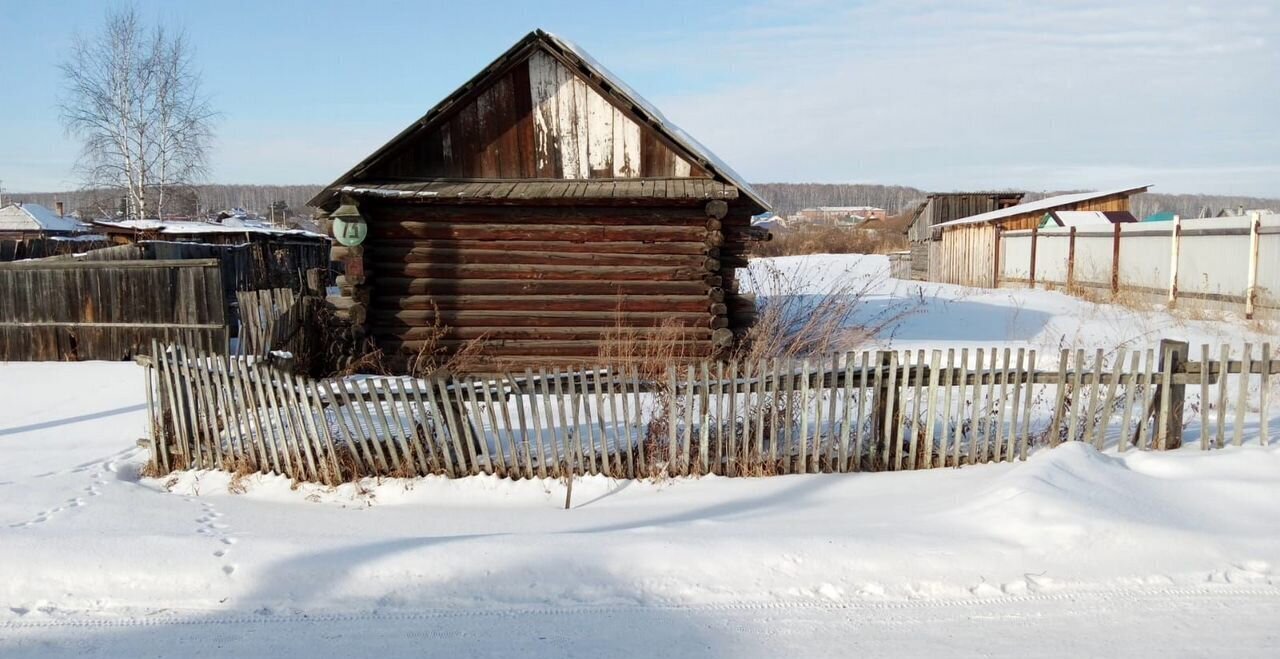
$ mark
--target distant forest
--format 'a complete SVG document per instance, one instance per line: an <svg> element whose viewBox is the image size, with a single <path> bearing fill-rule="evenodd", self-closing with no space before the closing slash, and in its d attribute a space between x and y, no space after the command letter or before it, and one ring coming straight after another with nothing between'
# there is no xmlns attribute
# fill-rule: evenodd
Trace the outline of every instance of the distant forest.
<svg viewBox="0 0 1280 659"><path fill-rule="evenodd" d="M786 215L806 207L821 206L867 205L884 208L891 214L901 212L924 200L929 192L913 187L869 184L767 183L753 185L773 205L775 212ZM311 210L304 205L323 187L318 185L262 185L212 184L196 186L185 192L187 203L178 210L183 214L196 215L234 208L240 208L266 215L274 203L278 212L282 207L287 215L309 215ZM1266 208L1280 210L1280 199L1215 195L1147 193L1133 198L1133 213L1140 218L1160 211L1171 211L1186 217L1198 217L1207 207L1212 215L1224 208L1233 209L1242 206L1247 209ZM83 216L100 216L104 209L114 208L110 196L101 190L52 193L5 193L6 199L41 204L52 208L55 201L64 201L68 212L79 209ZM1034 200L1062 192L1028 192L1026 200Z"/></svg>
<svg viewBox="0 0 1280 659"><path fill-rule="evenodd" d="M310 215L311 211L305 204L323 187L319 185L276 185L211 184L194 186L170 193L176 200L165 207L180 215L199 216L224 210L239 208L265 215L269 215L273 204L287 216ZM67 192L28 193L5 193L6 200L35 203L54 208L54 201L63 201L68 213L77 209L83 217L101 217L105 214L112 214L119 206L118 197L105 190L82 190Z"/></svg>
<svg viewBox="0 0 1280 659"><path fill-rule="evenodd" d="M911 187L863 184L768 183L752 185L771 203L778 214L787 215L803 208L817 206L873 206L886 209L890 215L901 212L925 200L930 192ZM1163 211L1171 211L1187 218L1199 217L1207 207L1212 215L1225 208L1234 209L1242 206L1246 209L1262 208L1280 210L1280 199L1216 195L1146 193L1132 197L1132 213L1139 218ZM1079 191L1028 192L1023 201L1032 201L1059 194Z"/></svg>

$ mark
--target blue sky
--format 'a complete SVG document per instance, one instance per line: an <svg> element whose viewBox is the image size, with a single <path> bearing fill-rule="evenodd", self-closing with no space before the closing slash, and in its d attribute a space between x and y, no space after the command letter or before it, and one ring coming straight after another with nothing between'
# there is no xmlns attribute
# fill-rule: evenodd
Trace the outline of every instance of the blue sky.
<svg viewBox="0 0 1280 659"><path fill-rule="evenodd" d="M211 181L232 183L326 183L375 149L532 28L541 26L579 43L752 181L866 182L911 185L939 191L969 188L1077 189L1153 183L1156 191L1280 196L1280 6L1273 0L1206 0L1200 4L1165 0L1018 2L1013 0L825 2L821 0L734 2L282 2L136 2L143 16L186 29L219 117ZM55 190L75 187L76 144L65 136L56 117L60 83L57 66L75 37L98 29L106 7L103 2L0 0L0 180L7 191Z"/></svg>

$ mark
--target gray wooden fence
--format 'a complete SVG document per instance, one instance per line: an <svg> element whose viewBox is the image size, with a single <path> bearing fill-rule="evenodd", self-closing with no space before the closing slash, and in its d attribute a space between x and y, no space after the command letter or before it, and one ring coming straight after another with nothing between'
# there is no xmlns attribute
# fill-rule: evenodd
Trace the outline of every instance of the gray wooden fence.
<svg viewBox="0 0 1280 659"><path fill-rule="evenodd" d="M633 368L617 367L429 378L359 376L318 381L288 373L286 365L265 358L220 356L181 345L159 346L146 360L153 458L158 469L209 468L280 473L295 479L334 483L365 476L440 474L454 477L482 473L515 478L599 474L623 478L704 474L741 475L922 469L1024 459L1032 448L1079 440L1103 448L1165 449L1180 446L1190 410L1201 415L1200 448L1207 449L1243 443L1247 416L1264 421L1252 431L1266 444L1270 377L1280 371L1268 344L1230 360L1227 348L1202 347L1202 360L1189 361L1186 344L1166 342L1160 351L1061 351L1057 369L1038 370L1035 350L883 351L840 354L824 360L768 360L753 364L705 363L668 368L664 378L645 379Z"/></svg>
<svg viewBox="0 0 1280 659"><path fill-rule="evenodd" d="M35 260L0 264L0 361L83 360L93 359L118 360L149 352L151 340L182 341L217 351L226 350L227 326L218 260L81 262L73 260Z"/></svg>

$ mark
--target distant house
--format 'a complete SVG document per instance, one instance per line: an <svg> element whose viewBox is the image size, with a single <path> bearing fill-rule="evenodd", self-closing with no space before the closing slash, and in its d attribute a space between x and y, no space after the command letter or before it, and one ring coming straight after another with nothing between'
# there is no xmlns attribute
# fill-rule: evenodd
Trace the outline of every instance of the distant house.
<svg viewBox="0 0 1280 659"><path fill-rule="evenodd" d="M238 244L290 240L328 245L329 239L325 235L304 230L279 228L263 221L239 217L228 217L219 221L161 220L96 220L93 224L94 230L106 236L113 245L130 244L145 241L195 242L210 244Z"/></svg>
<svg viewBox="0 0 1280 659"><path fill-rule="evenodd" d="M1224 208L1217 213L1215 217L1221 218L1228 217L1246 217L1254 213L1263 214L1273 214L1277 212L1270 209L1247 209L1243 206L1239 206L1234 209Z"/></svg>
<svg viewBox="0 0 1280 659"><path fill-rule="evenodd" d="M1130 211L1130 196L1146 191L1151 186L1146 185L1099 191L1059 195L960 218L932 226L929 247L929 279L933 281L980 287L994 287L999 261L999 235L1001 231L1030 229L1038 227L1047 213L1063 211Z"/></svg>
<svg viewBox="0 0 1280 659"><path fill-rule="evenodd" d="M907 238L910 244L912 279L927 279L929 270L929 246L932 235L932 227L961 218L1015 206L1023 200L1024 192L960 192L931 194L917 209L907 228Z"/></svg>
<svg viewBox="0 0 1280 659"><path fill-rule="evenodd" d="M14 203L0 209L0 238L5 238L63 236L88 232L90 228L76 220L63 215L38 204Z"/></svg>
<svg viewBox="0 0 1280 659"><path fill-rule="evenodd" d="M93 234L90 227L38 204L14 203L0 209L0 262L50 256L87 249L84 244L103 240L100 236Z"/></svg>
<svg viewBox="0 0 1280 659"><path fill-rule="evenodd" d="M1105 226L1123 223L1134 223L1138 220L1128 211L1051 211L1045 214L1039 226L1043 228L1050 227L1074 227Z"/></svg>
<svg viewBox="0 0 1280 659"><path fill-rule="evenodd" d="M886 209L869 206L821 206L803 209L794 214L793 219L796 222L824 225L855 225L870 220L883 220L886 216Z"/></svg>
<svg viewBox="0 0 1280 659"><path fill-rule="evenodd" d="M1164 211L1155 213L1141 219L1142 222L1158 222L1173 221L1177 214L1172 211ZM1210 217L1207 215L1201 215L1201 217Z"/></svg>
<svg viewBox="0 0 1280 659"><path fill-rule="evenodd" d="M874 219L863 222L856 226L855 230L874 237L881 249L901 250L907 246L907 234L911 223L915 218L919 209L913 206L900 213L880 219ZM910 256L899 256L900 261L907 270L910 266Z"/></svg>

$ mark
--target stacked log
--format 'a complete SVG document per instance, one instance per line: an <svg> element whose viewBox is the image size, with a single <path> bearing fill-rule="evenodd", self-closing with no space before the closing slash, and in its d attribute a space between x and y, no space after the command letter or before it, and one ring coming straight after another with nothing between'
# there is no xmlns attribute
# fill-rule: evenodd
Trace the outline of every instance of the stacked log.
<svg viewBox="0 0 1280 659"><path fill-rule="evenodd" d="M426 346L455 350L472 341L482 341L482 353L517 361L589 360L600 353L601 344L624 330L630 338L672 341L673 327L684 355L714 357L731 348L736 338L733 306L726 300L737 299L734 272L743 255L750 220L721 200L695 203L675 199L670 207L528 205L522 206L465 206L404 200L365 200L360 207L371 228L361 255L364 277L341 276L337 283L346 301L333 302L338 311L367 321L368 331L387 354L415 354ZM342 248L334 250L349 266L361 250Z"/></svg>

